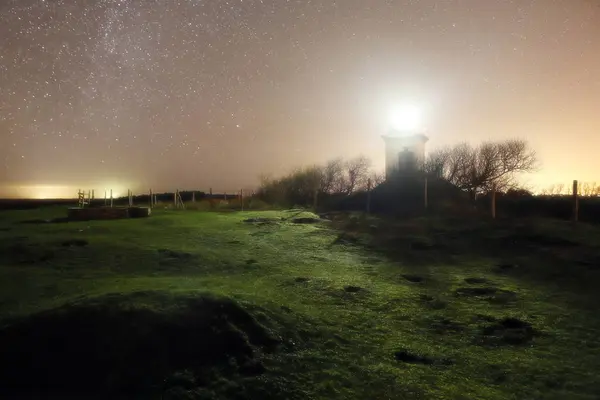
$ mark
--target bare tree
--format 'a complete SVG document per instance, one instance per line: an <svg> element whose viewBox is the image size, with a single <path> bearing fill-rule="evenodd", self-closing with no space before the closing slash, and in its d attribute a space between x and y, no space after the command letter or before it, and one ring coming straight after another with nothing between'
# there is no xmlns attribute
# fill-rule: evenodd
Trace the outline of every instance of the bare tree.
<svg viewBox="0 0 600 400"><path fill-rule="evenodd" d="M437 177L443 177L448 168L450 159L452 155L452 149L448 148L444 148L442 149L438 149L430 152L423 165L424 172L430 175Z"/></svg>
<svg viewBox="0 0 600 400"><path fill-rule="evenodd" d="M467 192L474 198L479 194L495 191L505 192L518 187L516 179L517 175L521 173L534 171L537 165L536 153L530 149L525 141L515 139L501 142L486 142L475 148L465 143L457 145L449 149L444 149L431 154L426 163L426 171L435 173Z"/></svg>
<svg viewBox="0 0 600 400"><path fill-rule="evenodd" d="M584 182L580 184L581 190L581 195L585 197L588 197L597 196L599 188L596 182Z"/></svg>
<svg viewBox="0 0 600 400"><path fill-rule="evenodd" d="M288 181L287 186L290 193L294 194L299 198L313 198L315 191L318 191L321 183L321 169L317 166L310 166L312 167L299 168L288 176Z"/></svg>
<svg viewBox="0 0 600 400"><path fill-rule="evenodd" d="M296 169L282 177L276 178L266 175L261 176L261 185L257 194L264 200L276 204L292 206L296 204L303 205L311 204L316 207L320 194L336 194L349 195L357 191L367 189L369 178L373 187L384 181L384 175L380 173L375 173L370 169L371 161L363 155L353 159L346 161L340 158L332 160L321 166L314 166Z"/></svg>
<svg viewBox="0 0 600 400"><path fill-rule="evenodd" d="M323 193L332 193L336 191L336 189L340 187L340 182L343 178L344 174L344 163L343 159L339 158L330 161L325 164L321 169L321 178L320 191Z"/></svg>
<svg viewBox="0 0 600 400"><path fill-rule="evenodd" d="M345 174L343 182L343 186L341 192L349 194L365 186L369 176L371 163L371 160L364 156L359 156L350 160L345 163Z"/></svg>

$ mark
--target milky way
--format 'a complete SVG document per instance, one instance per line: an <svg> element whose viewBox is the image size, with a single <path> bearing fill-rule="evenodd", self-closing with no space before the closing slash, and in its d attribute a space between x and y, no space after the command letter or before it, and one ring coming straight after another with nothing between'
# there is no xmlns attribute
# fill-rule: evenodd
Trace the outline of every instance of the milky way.
<svg viewBox="0 0 600 400"><path fill-rule="evenodd" d="M260 173L279 173L294 166L364 153L376 159L381 156L381 117L389 103L407 98L425 104L432 137L442 144L488 137L516 136L546 130L547 136L531 136L537 146L558 135L559 126L572 126L571 119L589 118L590 126L575 126L578 135L590 135L599 125L590 102L600 103L600 11L591 1L517 1L495 2L469 1L317 0L307 1L263 0L167 1L105 0L35 1L4 1L0 7L0 161L1 195L18 185L102 186L119 184L141 190L151 186L163 191L179 187L228 190L255 184ZM555 121L548 116L556 112L571 115ZM573 112L563 99L571 95Z"/></svg>

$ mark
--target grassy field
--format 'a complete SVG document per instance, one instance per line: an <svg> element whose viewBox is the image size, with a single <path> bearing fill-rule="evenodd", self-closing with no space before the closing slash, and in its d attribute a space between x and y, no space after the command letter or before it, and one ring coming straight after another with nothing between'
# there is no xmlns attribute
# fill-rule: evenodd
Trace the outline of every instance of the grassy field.
<svg viewBox="0 0 600 400"><path fill-rule="evenodd" d="M600 228L545 220L512 222L456 221L431 217L399 221L360 216L332 216L330 221L293 220L312 215L298 211L231 212L157 211L149 219L56 223L45 221L65 215L64 208L0 212L0 398L20 398L40 392L60 398L230 399L599 399L600 390L600 319L598 315L600 272Z"/></svg>

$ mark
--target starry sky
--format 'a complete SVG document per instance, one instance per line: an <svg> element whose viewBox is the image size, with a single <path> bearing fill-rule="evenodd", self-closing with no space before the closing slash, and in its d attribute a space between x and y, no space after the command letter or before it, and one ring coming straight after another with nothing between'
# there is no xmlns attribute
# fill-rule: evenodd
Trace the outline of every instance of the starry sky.
<svg viewBox="0 0 600 400"><path fill-rule="evenodd" d="M419 106L423 113L422 122L430 138L429 149L466 141L473 143L514 137L527 139L540 156L541 171L525 179L535 188L573 180L600 181L600 2L593 0L29 0L0 0L0 197L74 197L78 188L137 192L185 189L232 191L257 185L261 174L278 175L295 167L363 154L373 159L376 168L383 169L384 146L380 136L385 132L389 107L401 103Z"/></svg>

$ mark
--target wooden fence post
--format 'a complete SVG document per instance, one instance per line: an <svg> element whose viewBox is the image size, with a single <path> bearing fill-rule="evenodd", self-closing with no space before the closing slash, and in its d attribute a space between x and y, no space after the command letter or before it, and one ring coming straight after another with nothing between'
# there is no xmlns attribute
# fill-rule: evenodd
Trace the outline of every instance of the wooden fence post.
<svg viewBox="0 0 600 400"><path fill-rule="evenodd" d="M578 194L578 181L574 179L573 184L573 211L572 218L574 222L578 222L578 213L579 209Z"/></svg>
<svg viewBox="0 0 600 400"><path fill-rule="evenodd" d="M241 207L241 211L244 211L244 202L243 189L240 189L240 199Z"/></svg>
<svg viewBox="0 0 600 400"><path fill-rule="evenodd" d="M153 196L152 189L149 190L150 208L153 208L154 204L153 200Z"/></svg>

